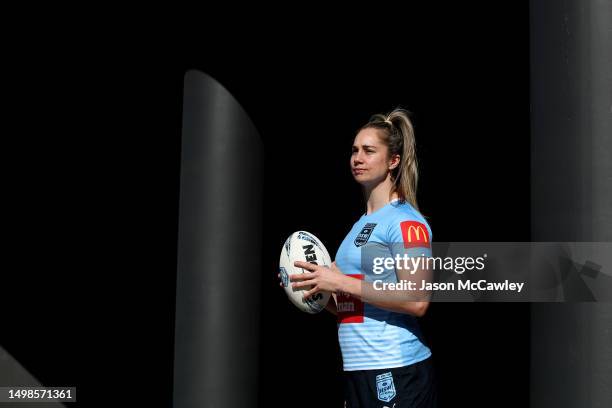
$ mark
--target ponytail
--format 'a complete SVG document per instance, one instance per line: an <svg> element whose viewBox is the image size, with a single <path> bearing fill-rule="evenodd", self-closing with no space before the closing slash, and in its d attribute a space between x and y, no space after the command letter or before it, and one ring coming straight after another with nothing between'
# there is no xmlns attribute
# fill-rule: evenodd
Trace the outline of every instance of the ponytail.
<svg viewBox="0 0 612 408"><path fill-rule="evenodd" d="M382 141L387 145L390 157L396 154L400 156L400 164L392 170L391 176L393 183L392 193L396 192L401 202L409 202L418 212L418 206L416 196L417 191L418 175L416 152L416 147L413 127L406 110L396 108L387 115L379 114L374 115L370 118L369 122L360 129L373 128L378 129Z"/></svg>

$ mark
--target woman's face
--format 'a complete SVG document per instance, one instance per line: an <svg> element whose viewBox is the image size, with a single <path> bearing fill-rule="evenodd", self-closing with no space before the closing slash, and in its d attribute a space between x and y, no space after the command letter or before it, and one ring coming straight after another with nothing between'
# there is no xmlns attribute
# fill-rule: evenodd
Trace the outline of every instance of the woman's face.
<svg viewBox="0 0 612 408"><path fill-rule="evenodd" d="M373 128L365 128L360 131L355 138L352 148L352 153L350 163L353 176L357 182L365 186L371 185L375 185L385 180L390 170L396 167L399 161L399 156L390 159L388 156L388 147L381 141L377 130Z"/></svg>

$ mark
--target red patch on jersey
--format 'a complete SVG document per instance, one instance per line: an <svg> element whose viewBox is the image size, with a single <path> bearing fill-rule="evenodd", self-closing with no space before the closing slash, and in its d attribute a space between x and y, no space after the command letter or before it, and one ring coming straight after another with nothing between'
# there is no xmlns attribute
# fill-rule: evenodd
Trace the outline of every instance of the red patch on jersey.
<svg viewBox="0 0 612 408"><path fill-rule="evenodd" d="M337 295L337 321L342 324L351 323L363 323L364 319L364 305L362 301L353 297L349 294L338 292ZM360 280L364 280L364 274L348 274L347 276L355 278Z"/></svg>
<svg viewBox="0 0 612 408"><path fill-rule="evenodd" d="M404 248L419 247L430 247L430 239L427 227L423 224L419 222L415 221L405 221L400 223L401 230L403 239Z"/></svg>

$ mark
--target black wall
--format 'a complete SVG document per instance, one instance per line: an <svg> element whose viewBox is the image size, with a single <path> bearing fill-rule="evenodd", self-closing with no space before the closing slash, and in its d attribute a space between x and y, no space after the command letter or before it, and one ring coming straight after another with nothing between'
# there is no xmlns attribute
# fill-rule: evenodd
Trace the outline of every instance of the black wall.
<svg viewBox="0 0 612 408"><path fill-rule="evenodd" d="M6 151L11 155L9 202L14 206L10 256L16 258L18 267L7 272L2 302L7 330L1 330L0 343L46 385L77 385L82 406L124 399L153 406L171 406L183 75L188 68L202 70L223 84L249 113L265 144L264 254L261 273L260 405L337 406L341 403L341 364L332 316L301 314L287 301L276 280L278 256L283 240L294 230L305 229L320 237L332 254L365 207L347 168L354 131L372 114L401 106L413 112L420 169L419 203L438 241L528 241L530 236L529 143L529 6L512 2L495 11L464 5L437 9L433 7L402 11L401 23L368 25L378 10L366 10L363 19L340 22L330 17L300 23L291 19L265 34L253 21L238 37L230 26L217 30L203 28L171 39L165 34L141 34L119 40L92 40L88 47L77 48L51 40L39 42L31 64L14 63L10 84L9 124L14 126ZM491 406L501 399L517 407L529 404L529 308L527 304L433 304L422 323L435 357L442 406ZM28 317L39 319L34 327Z"/></svg>

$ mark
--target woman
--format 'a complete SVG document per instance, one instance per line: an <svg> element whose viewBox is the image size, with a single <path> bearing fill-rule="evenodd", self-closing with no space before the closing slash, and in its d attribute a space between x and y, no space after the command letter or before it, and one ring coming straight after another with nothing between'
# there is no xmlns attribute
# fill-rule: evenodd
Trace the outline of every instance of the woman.
<svg viewBox="0 0 612 408"><path fill-rule="evenodd" d="M331 268L298 261L294 264L310 272L290 276L295 288L313 286L303 296L308 297L320 291L333 292L333 301L329 302L327 309L337 315L339 339L345 374L345 407L433 407L436 403L430 349L423 343L416 318L424 315L428 307L428 293L415 290L382 290L381 282L415 281L420 286L418 278L429 279L429 272L421 267L412 267L394 262L408 257L431 256L431 230L418 209L416 200L417 180L417 166L413 127L406 112L399 108L386 115L376 114L358 132L353 142L350 164L354 179L362 186L366 203L366 212L354 225L338 249L335 261ZM385 264L387 268L372 268L377 259L393 259Z"/></svg>

